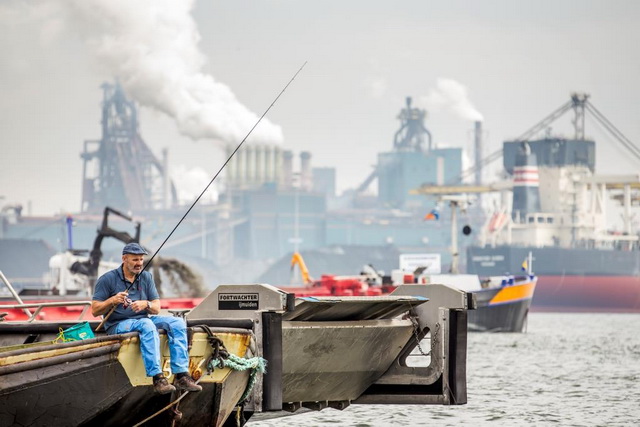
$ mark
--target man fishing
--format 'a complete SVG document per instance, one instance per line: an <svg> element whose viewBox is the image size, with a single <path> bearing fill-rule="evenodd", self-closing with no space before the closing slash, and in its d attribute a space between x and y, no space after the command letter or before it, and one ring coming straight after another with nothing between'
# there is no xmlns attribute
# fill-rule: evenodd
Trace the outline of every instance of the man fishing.
<svg viewBox="0 0 640 427"><path fill-rule="evenodd" d="M107 272L98 279L92 301L92 315L97 316L107 314L104 321L107 334L122 334L134 331L139 333L141 352L147 376L152 377L155 391L160 394L167 394L177 389L195 392L203 390L188 374L189 358L188 354L186 325L183 319L169 316L158 316L160 309L160 299L152 275L143 269L143 256L148 253L138 243L129 243L124 246L122 253L122 265L116 269ZM160 345L158 329L166 330L169 344L171 372L175 375L174 385L170 384L162 372L160 362ZM112 314L108 314L113 309Z"/></svg>

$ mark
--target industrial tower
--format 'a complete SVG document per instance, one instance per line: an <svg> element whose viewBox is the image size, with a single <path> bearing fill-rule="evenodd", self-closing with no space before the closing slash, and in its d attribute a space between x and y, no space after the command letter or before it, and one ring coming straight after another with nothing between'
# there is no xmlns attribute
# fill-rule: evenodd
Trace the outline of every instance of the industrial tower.
<svg viewBox="0 0 640 427"><path fill-rule="evenodd" d="M88 140L84 142L84 150L81 155L83 162L83 173L82 212L100 212L107 206L123 211L142 211L175 207L177 203L176 191L167 174L166 152L162 163L158 160L140 136L138 126L137 109L133 101L127 99L120 85L104 83L101 87L104 92L102 107L102 138L98 140Z"/></svg>
<svg viewBox="0 0 640 427"><path fill-rule="evenodd" d="M408 151L425 152L432 150L432 139L431 134L424 125L424 121L426 117L426 111L411 106L412 101L412 97L406 97L406 108L402 109L397 118L401 121L401 126L394 136L394 149L398 151ZM428 146L426 150L424 145L425 135L428 140Z"/></svg>

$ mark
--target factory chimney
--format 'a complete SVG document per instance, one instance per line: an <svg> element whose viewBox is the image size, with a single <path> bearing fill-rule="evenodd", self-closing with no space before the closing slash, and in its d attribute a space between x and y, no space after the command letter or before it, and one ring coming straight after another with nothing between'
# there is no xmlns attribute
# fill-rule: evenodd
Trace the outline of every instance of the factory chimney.
<svg viewBox="0 0 640 427"><path fill-rule="evenodd" d="M482 185L482 174L483 170L482 165L482 154L483 150L482 131L482 121L475 121L474 140L475 168L476 166L475 175L475 185Z"/></svg>
<svg viewBox="0 0 640 427"><path fill-rule="evenodd" d="M527 214L540 211L539 177L536 154L532 152L528 142L523 142L520 151L516 156L513 175L514 179L512 211L512 217L517 223L525 220Z"/></svg>
<svg viewBox="0 0 640 427"><path fill-rule="evenodd" d="M311 152L305 151L300 153L300 167L301 183L300 188L306 191L310 191L312 188L312 182L311 159Z"/></svg>
<svg viewBox="0 0 640 427"><path fill-rule="evenodd" d="M281 183L283 188L288 189L292 187L293 171L293 154L290 150L286 150L282 152L282 170Z"/></svg>
<svg viewBox="0 0 640 427"><path fill-rule="evenodd" d="M265 158L264 154L266 147L261 145L257 145L254 149L255 157L255 185L261 185L265 182L265 178L264 169L265 171L264 158Z"/></svg>

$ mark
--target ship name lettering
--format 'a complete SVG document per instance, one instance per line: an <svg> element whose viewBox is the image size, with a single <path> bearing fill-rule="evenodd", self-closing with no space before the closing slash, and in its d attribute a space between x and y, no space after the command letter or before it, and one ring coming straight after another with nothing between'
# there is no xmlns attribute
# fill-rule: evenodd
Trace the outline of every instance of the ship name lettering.
<svg viewBox="0 0 640 427"><path fill-rule="evenodd" d="M219 294L219 301L257 301L259 300L258 295L257 293L251 293L249 294Z"/></svg>

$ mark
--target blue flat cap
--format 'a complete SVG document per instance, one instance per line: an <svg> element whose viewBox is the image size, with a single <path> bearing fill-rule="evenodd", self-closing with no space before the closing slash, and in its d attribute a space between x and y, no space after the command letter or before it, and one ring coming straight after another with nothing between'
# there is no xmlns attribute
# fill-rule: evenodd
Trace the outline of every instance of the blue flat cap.
<svg viewBox="0 0 640 427"><path fill-rule="evenodd" d="M124 246L122 253L123 255L125 254L129 254L144 255L148 254L146 250L143 248L137 243L129 243Z"/></svg>

